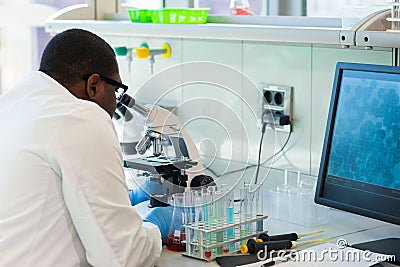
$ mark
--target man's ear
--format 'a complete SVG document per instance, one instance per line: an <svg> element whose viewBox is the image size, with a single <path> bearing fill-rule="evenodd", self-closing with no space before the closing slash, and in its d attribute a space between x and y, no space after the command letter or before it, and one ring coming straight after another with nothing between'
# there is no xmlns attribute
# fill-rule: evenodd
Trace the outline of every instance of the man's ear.
<svg viewBox="0 0 400 267"><path fill-rule="evenodd" d="M86 89L88 95L90 99L95 98L96 98L97 94L98 94L99 90L98 86L100 85L100 78L98 74L93 74L88 78L87 82Z"/></svg>

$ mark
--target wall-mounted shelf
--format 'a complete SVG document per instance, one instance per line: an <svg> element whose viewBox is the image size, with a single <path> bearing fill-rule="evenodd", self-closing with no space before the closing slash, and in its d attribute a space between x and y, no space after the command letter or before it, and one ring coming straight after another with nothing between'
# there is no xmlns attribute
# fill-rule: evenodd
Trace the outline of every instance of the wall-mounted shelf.
<svg viewBox="0 0 400 267"><path fill-rule="evenodd" d="M46 31L54 34L69 28L82 28L106 35L141 36L171 38L215 39L224 40L262 41L269 42L292 43L341 45L339 36L342 28L310 27L302 27L266 25L231 24L211 23L196 25L187 24L183 25L132 23L129 21L120 21L78 20L53 20L46 23Z"/></svg>
<svg viewBox="0 0 400 267"><path fill-rule="evenodd" d="M210 16L207 24L164 24L142 23L131 23L124 12L109 14L104 13L103 18L114 18L109 20L87 20L80 19L91 6L81 7L76 10L69 8L66 13L53 16L46 24L46 31L50 33L55 34L69 28L83 28L103 35L120 36L129 36L197 39L222 40L253 41L280 43L327 45L339 46L346 48L357 46L369 48L378 47L400 47L400 33L387 31L388 23L386 19L390 14L390 10L381 10L370 15L361 20L350 29L341 28L341 20L329 18L294 17L287 16L265 17L256 16L246 17L216 16ZM69 13L72 19L66 19Z"/></svg>

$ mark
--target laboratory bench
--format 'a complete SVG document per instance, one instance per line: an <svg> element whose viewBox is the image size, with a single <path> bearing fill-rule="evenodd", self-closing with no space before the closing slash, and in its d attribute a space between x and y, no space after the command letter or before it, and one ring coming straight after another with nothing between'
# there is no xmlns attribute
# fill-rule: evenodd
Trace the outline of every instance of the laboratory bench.
<svg viewBox="0 0 400 267"><path fill-rule="evenodd" d="M325 225L321 225L313 227L307 227L271 218L266 219L265 228L270 235L294 232L299 233L303 233L320 230L324 230L324 232L315 236L315 238L332 238L332 243L336 243L337 240L341 239L345 239L349 245L385 238L395 237L400 239L400 226L390 224L346 212L333 209L329 209L329 223ZM163 267L191 266L219 266L216 261L208 262L191 258L181 255L181 253L169 251L164 245L161 257L156 266ZM312 245L306 245L302 247L298 247L298 249L306 248L309 249L317 244ZM346 266L352 266L350 264Z"/></svg>
<svg viewBox="0 0 400 267"><path fill-rule="evenodd" d="M276 160L274 167L281 169L261 169L260 174L268 177L264 184L265 199L265 214L270 215L268 191L282 182L283 169L290 167L315 176L318 172L327 114L331 92L334 67L338 61L359 62L387 65L400 65L399 49L400 37L399 32L386 31L390 10L383 10L366 17L350 28L343 28L340 19L292 17L235 18L231 17L210 17L208 23L199 25L178 25L135 23L125 20L97 20L87 12L96 13L92 4L87 8L83 8L73 13L55 16L46 22L46 32L53 34L72 28L82 28L95 32L103 37L113 46L126 46L135 47L144 42L155 48L166 42L172 46L173 56L167 61L157 60L156 73L175 65L196 61L209 61L221 63L241 70L257 83L265 83L289 85L294 88L295 95L293 104L296 108L293 134L289 144L290 148L281 159ZM319 230L325 230L317 238L333 238L332 243L343 237L350 244L389 237L400 237L400 226L390 224L339 210L329 209L328 223L321 225L309 227L269 217L264 223L264 228L270 235L294 232L303 233ZM138 88L150 77L146 63L136 60L133 65L120 64L122 76L130 82L130 88ZM157 266L219 266L215 261L209 263L184 256L179 253L168 251L165 246ZM218 183L236 184L252 176L252 169L244 172L218 178ZM260 106L261 98L251 94L243 88L239 88L237 94L249 100L249 104L257 111ZM212 166L213 172L219 174L243 167L243 163L229 161L229 165ZM258 137L248 143L252 147L258 147ZM184 102L183 96L176 96L176 103ZM249 160L249 158L235 155L235 160ZM130 189L137 186L132 180L127 182ZM277 137L281 141L287 138L280 133ZM198 94L194 92L186 97L190 98ZM162 86L169 83L165 79ZM152 92L156 96L160 95Z"/></svg>
<svg viewBox="0 0 400 267"><path fill-rule="evenodd" d="M330 243L336 244L337 240L341 239L345 239L349 245L371 241L386 238L400 238L400 226L388 223L336 209L324 207L328 215L328 222L323 224L314 223L309 226L278 219L271 217L271 189L284 182L285 171L280 169L261 167L259 173L259 177L265 177L263 184L263 198L264 204L263 208L264 214L269 216L264 222L264 229L270 235L275 235L289 233L306 233L323 230L323 233L304 238L298 241L314 239L320 239L331 238ZM249 182L253 176L254 172L254 168L249 168L237 173L231 171L243 169L247 165L241 162L229 161L222 159L217 159L205 171L205 173L214 177L224 171L230 174L216 178L217 185L224 184L229 184L239 186L245 182ZM208 262L182 255L182 253L170 251L164 246L161 256L156 266L162 267L193 266L219 266L215 260ZM136 187L135 183L131 178L137 175L137 171L125 169L126 173L128 186ZM297 172L289 172L289 184L295 181ZM300 246L295 249L308 249L322 243L317 243ZM302 173L301 178L318 179L315 176ZM138 206L138 213L146 212L140 210ZM235 193L235 199L239 198Z"/></svg>

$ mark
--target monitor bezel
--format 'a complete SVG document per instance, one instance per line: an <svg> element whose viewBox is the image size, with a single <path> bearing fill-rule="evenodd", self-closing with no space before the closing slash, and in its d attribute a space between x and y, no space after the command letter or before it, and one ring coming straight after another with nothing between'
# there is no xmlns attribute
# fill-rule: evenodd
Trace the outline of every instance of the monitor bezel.
<svg viewBox="0 0 400 267"><path fill-rule="evenodd" d="M338 62L336 66L332 91L327 122L321 158L315 197L315 202L319 204L349 212L356 214L391 223L400 225L400 212L398 217L394 217L390 215L368 210L362 208L336 201L335 199L324 197L323 195L329 163L329 159L331 147L332 137L336 114L336 109L338 104L338 100L343 72L345 70L349 70L386 73L400 74L400 67L389 66L385 65L377 65L356 63Z"/></svg>

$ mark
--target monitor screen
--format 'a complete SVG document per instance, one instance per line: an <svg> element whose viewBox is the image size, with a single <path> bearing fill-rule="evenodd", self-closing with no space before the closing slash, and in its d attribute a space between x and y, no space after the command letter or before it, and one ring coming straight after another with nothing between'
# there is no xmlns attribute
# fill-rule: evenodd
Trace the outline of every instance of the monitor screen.
<svg viewBox="0 0 400 267"><path fill-rule="evenodd" d="M339 62L336 67L335 75L321 160L315 201L320 204L400 225L400 67L349 63Z"/></svg>

